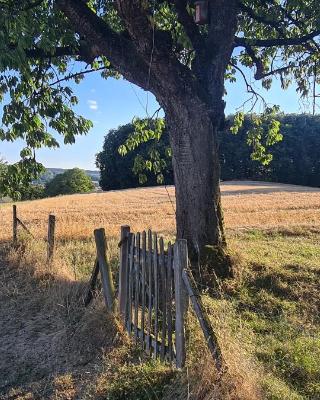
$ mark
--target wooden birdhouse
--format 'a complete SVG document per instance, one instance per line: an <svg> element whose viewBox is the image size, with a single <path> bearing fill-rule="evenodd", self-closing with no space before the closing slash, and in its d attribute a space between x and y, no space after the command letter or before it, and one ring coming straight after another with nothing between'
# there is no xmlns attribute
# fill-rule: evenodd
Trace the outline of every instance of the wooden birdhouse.
<svg viewBox="0 0 320 400"><path fill-rule="evenodd" d="M206 0L198 0L196 1L195 2L195 22L200 25L206 24L209 22L209 18L208 1Z"/></svg>

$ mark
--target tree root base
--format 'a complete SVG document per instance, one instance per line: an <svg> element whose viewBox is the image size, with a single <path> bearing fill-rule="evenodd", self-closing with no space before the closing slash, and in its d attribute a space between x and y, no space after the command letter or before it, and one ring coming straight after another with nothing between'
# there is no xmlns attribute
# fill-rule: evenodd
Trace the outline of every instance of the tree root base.
<svg viewBox="0 0 320 400"><path fill-rule="evenodd" d="M200 260L201 270L202 279L203 283L209 283L213 281L221 280L234 277L233 260L231 256L228 252L226 248L219 246L206 245L203 250Z"/></svg>

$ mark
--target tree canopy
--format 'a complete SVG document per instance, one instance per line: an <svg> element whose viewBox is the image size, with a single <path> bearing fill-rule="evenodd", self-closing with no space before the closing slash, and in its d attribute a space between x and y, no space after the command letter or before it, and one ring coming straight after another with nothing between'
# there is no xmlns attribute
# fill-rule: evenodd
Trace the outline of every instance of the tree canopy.
<svg viewBox="0 0 320 400"><path fill-rule="evenodd" d="M50 197L59 195L68 194L83 193L87 193L93 191L94 185L90 177L82 170L78 168L74 168L56 176L46 185L45 190L45 195Z"/></svg>
<svg viewBox="0 0 320 400"><path fill-rule="evenodd" d="M0 198L3 194L3 192L2 183L4 179L7 172L7 164L5 160L0 156Z"/></svg>
<svg viewBox="0 0 320 400"><path fill-rule="evenodd" d="M248 134L252 126L252 120L249 114L245 117L244 122L237 135L231 135L227 133L221 135L220 149L221 175L222 180L243 179L260 180L283 183L320 187L320 162L319 158L320 150L320 117L306 114L289 114L287 115L278 115L277 118L281 124L281 131L283 135L283 140L273 146L269 149L272 160L266 165L261 164L261 162L254 160L250 148L247 144L248 138Z"/></svg>
<svg viewBox="0 0 320 400"><path fill-rule="evenodd" d="M164 94L159 86L159 80L164 79L168 81L182 80L195 92L202 96L202 86L208 84L204 75L204 67L213 66L214 56L225 44L227 34L231 47L223 52L226 68L225 79L233 81L239 78L238 70L246 81L248 92L258 99L259 95L246 78L246 68L254 68L254 77L262 82L263 87L270 88L273 78L278 76L283 88L296 81L298 93L306 97L311 92L316 99L316 86L319 82L319 22L320 6L318 1L275 0L259 1L215 0L209 2L210 23L199 27L193 21L194 3L186 0L160 1L91 0L87 1L65 0L21 1L5 0L1 2L0 83L0 97L4 104L0 139L12 141L21 138L26 142L21 152L24 167L34 159L34 150L42 146L57 147L58 143L52 134L53 130L62 134L65 143L73 143L77 134L88 133L92 123L72 111L78 100L74 94L72 82L79 83L88 72L99 71L103 77L123 75L125 79L155 93L161 104ZM233 18L237 18L238 22L234 24Z"/></svg>

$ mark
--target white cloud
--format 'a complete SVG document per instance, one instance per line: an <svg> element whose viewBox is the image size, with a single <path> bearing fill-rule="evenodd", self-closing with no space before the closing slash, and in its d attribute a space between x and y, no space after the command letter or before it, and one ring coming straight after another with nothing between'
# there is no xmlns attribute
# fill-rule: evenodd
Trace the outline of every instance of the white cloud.
<svg viewBox="0 0 320 400"><path fill-rule="evenodd" d="M98 105L96 100L88 100L88 102L87 102L89 106L90 109L92 110L96 110L98 109Z"/></svg>

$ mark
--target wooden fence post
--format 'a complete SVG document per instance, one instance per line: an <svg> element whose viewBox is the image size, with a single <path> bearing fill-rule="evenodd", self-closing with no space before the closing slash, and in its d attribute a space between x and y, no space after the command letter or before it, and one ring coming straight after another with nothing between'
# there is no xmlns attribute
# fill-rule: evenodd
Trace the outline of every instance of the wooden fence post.
<svg viewBox="0 0 320 400"><path fill-rule="evenodd" d="M102 279L103 291L106 305L109 311L114 312L115 301L114 296L114 289L112 277L111 269L106 257L107 243L106 241L105 230L102 228L94 230L95 241L97 252L97 256Z"/></svg>
<svg viewBox="0 0 320 400"><path fill-rule="evenodd" d="M130 227L126 225L121 227L120 252L120 258L119 281L119 290L118 297L119 311L121 319L125 327L126 321L127 307L127 299L128 287L127 289L128 281L129 261L128 257L129 253L130 237Z"/></svg>
<svg viewBox="0 0 320 400"><path fill-rule="evenodd" d="M18 225L17 214L17 206L15 205L13 205L13 244L16 245L17 243L17 229Z"/></svg>
<svg viewBox="0 0 320 400"><path fill-rule="evenodd" d="M175 334L176 356L176 367L180 368L184 367L186 358L185 335L185 316L187 311L188 303L188 296L183 283L182 276L183 269L187 267L188 259L187 241L184 239L178 239L174 246L174 274L175 296L176 317L175 320Z"/></svg>
<svg viewBox="0 0 320 400"><path fill-rule="evenodd" d="M48 228L47 247L47 261L49 265L52 261L54 255L55 243L55 215L50 214L49 216L48 223Z"/></svg>

